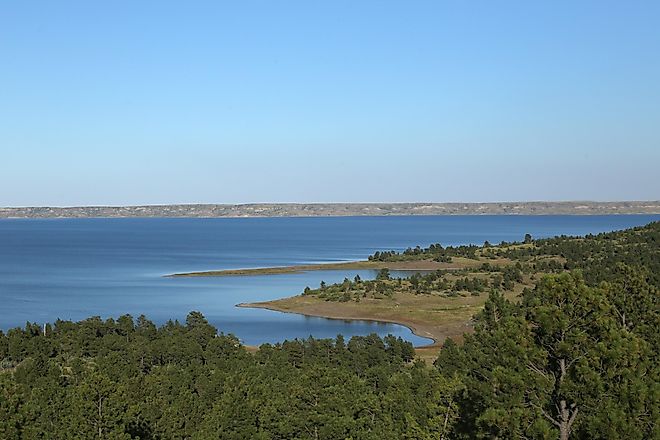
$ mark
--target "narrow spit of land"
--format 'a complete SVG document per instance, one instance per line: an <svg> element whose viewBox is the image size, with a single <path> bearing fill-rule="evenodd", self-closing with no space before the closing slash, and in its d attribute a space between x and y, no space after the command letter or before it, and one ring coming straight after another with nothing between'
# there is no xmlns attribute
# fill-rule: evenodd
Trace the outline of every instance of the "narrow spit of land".
<svg viewBox="0 0 660 440"><path fill-rule="evenodd" d="M202 271L170 274L166 277L211 277L234 276L275 275L307 272L314 271L351 270L378 270L385 269L401 271L424 271L447 270L458 270L478 266L479 262L465 258L457 258L450 262L439 262L431 260L399 261L370 261L364 260L345 262L269 267Z"/></svg>

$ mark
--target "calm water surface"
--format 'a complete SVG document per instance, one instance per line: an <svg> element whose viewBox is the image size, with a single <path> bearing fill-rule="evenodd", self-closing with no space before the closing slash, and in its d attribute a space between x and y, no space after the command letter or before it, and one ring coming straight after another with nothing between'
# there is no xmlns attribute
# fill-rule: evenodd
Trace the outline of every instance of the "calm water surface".
<svg viewBox="0 0 660 440"><path fill-rule="evenodd" d="M59 318L77 320L91 316L114 317L127 313L137 316L144 313L159 324L169 319L184 319L189 310L199 310L221 331L237 335L244 343L252 345L310 336L331 338L340 333L348 336L375 332L384 335L390 333L419 344L427 343L402 326L358 321L329 320L255 309L235 308L236 303L269 300L300 293L306 285L317 286L321 280L335 282L359 274L364 278L375 277L374 271L330 271L268 276L207 278L163 278L166 274L189 271L274 266L362 259L377 250L396 249L439 242L445 245L521 240L526 232L537 238L562 234L579 235L622 229L660 219L656 216L460 216L216 219L84 219L0 220L0 329L24 325L26 321L45 322Z"/></svg>

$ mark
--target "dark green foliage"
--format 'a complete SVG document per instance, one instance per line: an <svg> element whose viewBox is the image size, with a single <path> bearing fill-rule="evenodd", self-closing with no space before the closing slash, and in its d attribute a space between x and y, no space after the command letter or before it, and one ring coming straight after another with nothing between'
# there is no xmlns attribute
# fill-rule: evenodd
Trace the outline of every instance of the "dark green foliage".
<svg viewBox="0 0 660 440"><path fill-rule="evenodd" d="M435 363L442 376L458 378L466 390L457 400L459 417L452 433L453 438L609 439L614 438L639 439L660 438L660 386L658 280L653 273L658 263L658 222L647 227L579 239L561 238L535 242L547 252L560 252L568 267L579 267L585 270L541 277L534 289L524 289L521 303L507 301L498 291L493 291L483 310L475 319L475 334L466 336L462 347L448 340ZM521 267L511 266L497 283L518 279ZM523 253L536 253L538 249L527 247L509 251L509 257Z"/></svg>
<svg viewBox="0 0 660 440"><path fill-rule="evenodd" d="M388 269L386 268L382 268L378 273L376 277L377 280L389 280L390 278L390 273Z"/></svg>
<svg viewBox="0 0 660 440"><path fill-rule="evenodd" d="M432 259L439 262L451 262L452 257L476 258L476 252L480 246L472 245L450 246L446 248L439 244L433 244L426 248L422 248L418 246L414 248L409 248L400 253L395 251L378 251L368 257L368 261L407 261L425 259Z"/></svg>
<svg viewBox="0 0 660 440"><path fill-rule="evenodd" d="M482 279L478 278L471 278L465 277L457 279L454 283L454 290L459 291L468 291L472 293L477 295L485 290L487 286L486 282Z"/></svg>
<svg viewBox="0 0 660 440"><path fill-rule="evenodd" d="M255 355L248 354L233 335L218 335L199 312L190 312L184 325L174 321L157 328L143 316L136 321L128 315L107 322L95 317L78 323L59 321L44 335L34 323L0 336L3 358L16 367L0 373L0 436L3 440L40 438L77 439L201 439L379 438L392 439L404 438L413 432L423 435L447 433L456 417L454 397L460 384L440 378L438 373L419 364L411 364L415 353L411 344L393 336L382 339L375 335L352 338L347 345L342 337L332 340L307 339L262 346ZM450 423L438 423L446 414Z"/></svg>
<svg viewBox="0 0 660 440"><path fill-rule="evenodd" d="M660 222L653 222L647 226L583 237L568 237L564 236L547 239L535 240L533 247L525 247L507 248L500 255L516 260L537 256L556 256L566 259L563 269L582 269L587 284L594 285L599 282L613 280L617 275L617 268L620 263L633 267L645 267L648 273L651 283L656 286L660 284Z"/></svg>
<svg viewBox="0 0 660 440"><path fill-rule="evenodd" d="M353 298L357 299L370 296L376 298L391 298L395 292L407 292L417 294L441 294L451 296L460 291L467 291L474 295L478 295L486 290L489 285L487 278L475 276L467 271L462 272L454 271L454 273L464 273L469 275L451 282L445 276L448 272L440 270L428 273L414 273L407 278L391 279L388 269L383 269L378 272L375 280L364 280L357 278L353 281L346 279L341 283L326 286L322 289L315 290L307 288L303 291L303 295L317 295L324 300L345 302ZM522 282L522 274L519 268L512 267L507 278L512 285L516 282ZM499 281L496 288L502 287L503 282ZM502 268L496 268L501 272Z"/></svg>

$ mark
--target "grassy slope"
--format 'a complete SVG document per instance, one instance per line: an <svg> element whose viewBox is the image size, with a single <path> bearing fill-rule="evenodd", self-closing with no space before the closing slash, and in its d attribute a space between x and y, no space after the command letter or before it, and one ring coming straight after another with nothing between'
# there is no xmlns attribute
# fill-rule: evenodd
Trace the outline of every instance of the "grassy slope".
<svg viewBox="0 0 660 440"><path fill-rule="evenodd" d="M398 323L409 327L416 335L433 339L432 347L437 347L448 337L460 340L465 332L471 331L471 317L482 308L487 298L486 292L476 297L464 291L461 296L451 297L438 294L417 294L396 290L392 298L363 298L360 302L350 301L344 302L328 301L316 295L300 295L272 301L244 304L239 306L262 308L284 312L339 319L356 319ZM511 298L516 297L525 286L532 287L531 280L527 277L522 284L517 284L513 291L506 294Z"/></svg>

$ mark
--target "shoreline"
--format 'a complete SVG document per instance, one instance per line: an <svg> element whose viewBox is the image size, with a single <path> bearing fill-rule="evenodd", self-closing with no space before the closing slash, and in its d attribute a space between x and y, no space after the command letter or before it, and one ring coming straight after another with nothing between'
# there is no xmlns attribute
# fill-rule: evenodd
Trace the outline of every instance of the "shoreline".
<svg viewBox="0 0 660 440"><path fill-rule="evenodd" d="M240 303L235 305L235 307L244 308L264 309L281 313L297 314L303 316L328 319L332 320L355 321L364 321L399 325L407 328L416 336L431 340L432 342L428 344L419 346L414 346L415 349L422 349L441 348L441 343L436 336L427 331L423 330L416 324L409 321L384 318L381 319L368 317L349 317L336 315L332 315L309 312L301 312L289 310L273 305L268 302L257 302L255 303Z"/></svg>

